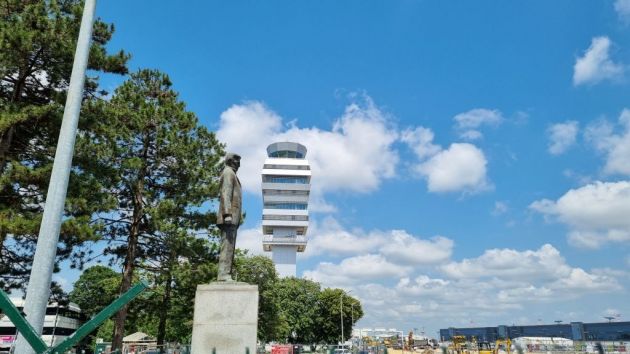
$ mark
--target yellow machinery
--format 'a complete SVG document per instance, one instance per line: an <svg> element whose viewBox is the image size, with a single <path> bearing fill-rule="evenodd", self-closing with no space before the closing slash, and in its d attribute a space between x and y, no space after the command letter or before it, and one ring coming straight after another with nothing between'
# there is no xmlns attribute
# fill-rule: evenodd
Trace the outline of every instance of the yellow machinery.
<svg viewBox="0 0 630 354"><path fill-rule="evenodd" d="M510 354L511 352L512 341L508 338L507 337L506 339L497 339L495 344L494 353L498 354L501 349L505 348L504 351L505 353Z"/></svg>
<svg viewBox="0 0 630 354"><path fill-rule="evenodd" d="M510 339L497 339L495 343L489 342L478 342L477 337L472 337L470 344L465 336L452 336L451 343L448 348L448 352L452 354L511 354L511 349L512 343Z"/></svg>
<svg viewBox="0 0 630 354"><path fill-rule="evenodd" d="M457 335L452 337L452 343L449 347L449 352L456 354L463 354L465 349L467 349L467 341L466 336Z"/></svg>
<svg viewBox="0 0 630 354"><path fill-rule="evenodd" d="M489 342L479 342L476 337L472 337L472 340L473 348L475 348L478 354L494 354L493 348Z"/></svg>

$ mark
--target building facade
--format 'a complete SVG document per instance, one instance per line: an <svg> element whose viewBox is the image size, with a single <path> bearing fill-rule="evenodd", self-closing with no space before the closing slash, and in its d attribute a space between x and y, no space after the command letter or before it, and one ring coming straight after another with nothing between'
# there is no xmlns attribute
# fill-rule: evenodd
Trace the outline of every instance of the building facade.
<svg viewBox="0 0 630 354"><path fill-rule="evenodd" d="M582 323L584 322L572 322L567 324L532 325L524 326L510 326L502 325L495 327L455 328L440 329L440 339L443 341L450 341L453 336L466 336L470 341L474 336L478 341L492 342L502 338L535 337L558 337L570 339L576 341L630 341L630 322Z"/></svg>
<svg viewBox="0 0 630 354"><path fill-rule="evenodd" d="M72 302L65 306L61 306L56 303L52 303L47 306L42 335L42 339L49 347L57 345L73 333L84 323L86 319L77 305ZM8 317L0 315L0 353L8 353L15 344L17 329ZM23 308L24 300L18 298L10 299L20 312Z"/></svg>
<svg viewBox="0 0 630 354"><path fill-rule="evenodd" d="M262 182L263 210L262 215L263 247L264 251L271 252L276 269L280 277L296 276L296 256L298 252L304 252L307 242L306 234L309 224L308 203L310 191L311 171L306 155L307 151L306 147L298 143L290 142L278 142L267 146L267 155L262 172Z"/></svg>

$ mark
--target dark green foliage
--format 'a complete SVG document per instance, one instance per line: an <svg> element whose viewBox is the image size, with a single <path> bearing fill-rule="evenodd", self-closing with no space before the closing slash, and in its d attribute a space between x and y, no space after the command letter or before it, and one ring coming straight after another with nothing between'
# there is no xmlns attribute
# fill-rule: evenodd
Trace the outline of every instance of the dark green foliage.
<svg viewBox="0 0 630 354"><path fill-rule="evenodd" d="M341 328L341 299L343 299L344 338L349 338L353 324L363 316L362 308L358 300L346 294L343 290L327 288L322 290L318 283L305 279L291 277L280 279L276 284L274 290L274 300L278 304L280 311L279 321L275 340L293 343L335 343L340 340ZM352 322L352 315L354 311L354 322Z"/></svg>
<svg viewBox="0 0 630 354"><path fill-rule="evenodd" d="M282 337L277 339L294 343L313 343L318 342L317 333L318 320L319 302L319 294L321 290L319 283L305 279L290 277L280 279L277 284L275 290L283 324L283 330Z"/></svg>
<svg viewBox="0 0 630 354"><path fill-rule="evenodd" d="M78 0L8 0L0 2L0 288L8 290L25 286L29 273L57 141L82 13L82 2ZM79 266L89 251L78 246L88 240L96 240L99 236L99 224L91 222L93 212L106 210L109 206L101 184L85 165L85 159L75 158L66 205L58 252L58 260L72 258L74 266ZM99 72L126 74L129 55L122 52L112 55L107 54L105 46L113 34L113 27L99 20L95 22L89 65L89 69ZM89 100L98 96L97 78L88 78L84 97ZM82 118L80 128L86 130L86 121Z"/></svg>
<svg viewBox="0 0 630 354"><path fill-rule="evenodd" d="M110 101L97 101L90 105L89 116L93 117L90 131L78 139L77 145L83 151L90 151L89 157L93 165L98 166L99 177L116 203L113 209L98 216L103 223L103 234L109 245L104 252L124 265L120 293L128 291L136 268L145 268L156 274L155 283L165 285L160 312L166 314L170 303L174 267L184 258L194 261L207 257L209 252L196 236L198 230L206 232L216 221L215 213L202 205L218 196L218 178L223 149L213 133L200 125L194 113L189 112L173 90L168 76L156 70L140 70L116 89ZM115 323L114 346L119 347L123 336L127 307L118 313ZM164 316L160 338L164 333Z"/></svg>
<svg viewBox="0 0 630 354"><path fill-rule="evenodd" d="M318 296L319 300L318 314L319 318L316 330L316 336L320 342L327 343L335 343L341 339L341 311L343 306L344 340L350 338L353 324L363 316L363 312L360 301L348 295L343 290L327 288L321 291Z"/></svg>
<svg viewBox="0 0 630 354"><path fill-rule="evenodd" d="M259 297L258 330L258 339L263 342L267 342L286 335L286 330L280 314L280 310L278 294L275 289L278 281L278 277L272 260L267 257L261 256L245 257L241 256L236 259L236 264L237 280L243 282L258 285Z"/></svg>

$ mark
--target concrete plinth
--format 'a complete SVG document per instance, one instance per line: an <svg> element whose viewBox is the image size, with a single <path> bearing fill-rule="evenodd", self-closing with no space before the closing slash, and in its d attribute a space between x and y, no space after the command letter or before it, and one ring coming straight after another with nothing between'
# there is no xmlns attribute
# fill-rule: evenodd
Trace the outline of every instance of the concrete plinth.
<svg viewBox="0 0 630 354"><path fill-rule="evenodd" d="M195 297L192 342L191 344L192 354L213 354L213 348L216 354L245 354L248 347L251 354L256 353L258 306L258 286L237 282L216 282L198 286Z"/></svg>

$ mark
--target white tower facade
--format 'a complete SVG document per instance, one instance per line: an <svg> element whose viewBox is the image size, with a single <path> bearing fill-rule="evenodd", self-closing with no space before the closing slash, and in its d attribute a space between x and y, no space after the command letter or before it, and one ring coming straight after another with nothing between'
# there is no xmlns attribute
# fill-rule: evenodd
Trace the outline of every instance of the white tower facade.
<svg viewBox="0 0 630 354"><path fill-rule="evenodd" d="M272 252L272 258L279 276L283 277L296 276L296 254L305 250L307 242L306 235L309 223L308 204L310 190L311 170L306 156L307 148L299 143L289 142L278 142L267 146L267 155L262 172L263 216L262 214L263 247L265 251Z"/></svg>

